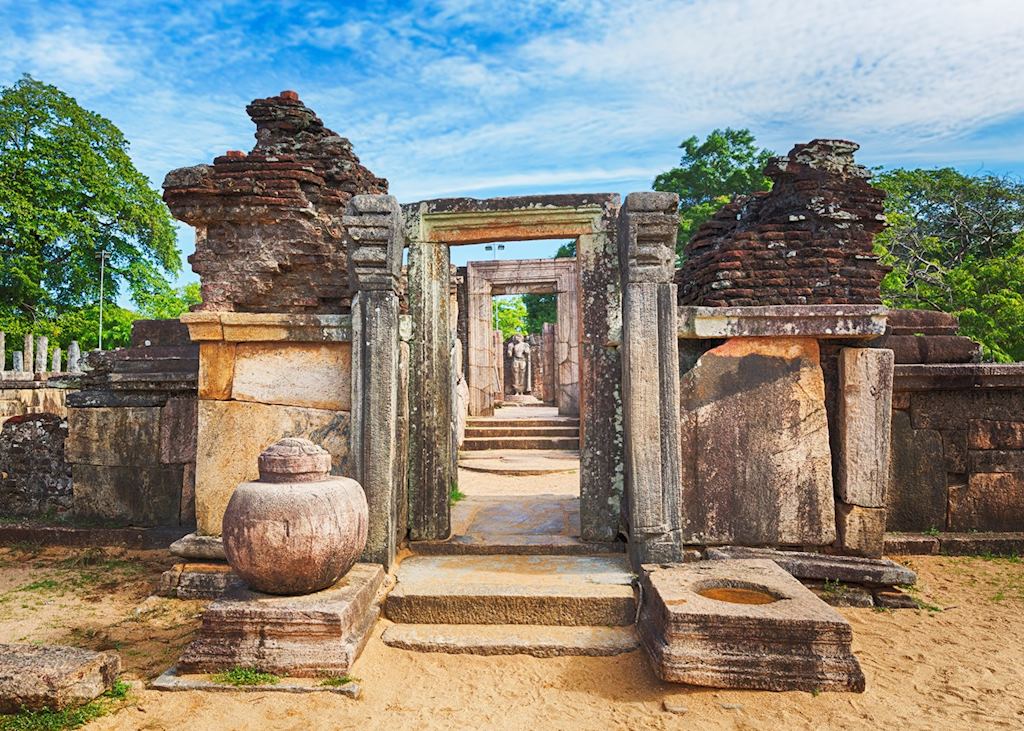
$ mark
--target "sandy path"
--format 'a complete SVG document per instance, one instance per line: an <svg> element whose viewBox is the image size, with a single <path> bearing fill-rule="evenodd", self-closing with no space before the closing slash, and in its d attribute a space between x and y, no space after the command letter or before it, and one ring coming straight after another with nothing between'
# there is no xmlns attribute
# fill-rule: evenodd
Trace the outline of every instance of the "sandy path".
<svg viewBox="0 0 1024 731"><path fill-rule="evenodd" d="M356 701L324 694L308 695L137 691L134 703L88 727L92 729L333 729L342 727L412 729L682 729L833 729L866 728L927 729L1023 728L1024 719L1024 564L1018 561L916 556L907 560L920 574L920 598L949 609L943 612L842 610L855 626L854 648L867 676L868 690L862 695L723 691L672 686L656 680L640 652L614 658L479 657L413 653L385 647L379 639L383 621L353 671L363 682L364 696ZM149 677L183 645L195 623L197 603L149 599L141 616L131 609L141 598L137 577L126 581L124 590L81 595L73 591L49 598L50 604L26 609L4 598L48 569L0 550L0 638L28 635L33 639L92 646L100 634L119 644L130 676ZM666 697L689 708L685 715L675 715L662 710ZM65 610L86 603L98 606L93 616L70 613ZM155 581L158 561L151 560L146 576ZM74 629L80 625L95 631L92 641Z"/></svg>

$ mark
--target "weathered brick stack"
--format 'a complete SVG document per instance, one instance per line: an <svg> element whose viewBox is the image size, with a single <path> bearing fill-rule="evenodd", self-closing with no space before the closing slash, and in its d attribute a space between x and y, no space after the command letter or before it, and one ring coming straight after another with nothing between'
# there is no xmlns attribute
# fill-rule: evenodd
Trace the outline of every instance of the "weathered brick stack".
<svg viewBox="0 0 1024 731"><path fill-rule="evenodd" d="M886 271L872 251L872 238L885 226L882 206L885 193L869 184L869 170L855 163L853 155L859 145L849 141L820 139L796 145L788 155L771 161L764 172L774 183L772 191L734 200L700 228L686 247L686 263L676 274L680 305L725 306L848 304L880 303L880 282Z"/></svg>
<svg viewBox="0 0 1024 731"><path fill-rule="evenodd" d="M344 230L340 223L346 202L356 193L387 193L387 182L361 165L348 140L327 129L315 113L299 100L296 92L286 91L275 97L254 100L246 109L257 127L255 148L249 153L231 151L208 164L170 171L164 182L164 199L176 217L196 227L196 253L189 257L193 270L202 277L202 310L289 313L338 313L350 309Z"/></svg>
<svg viewBox="0 0 1024 731"><path fill-rule="evenodd" d="M41 413L15 416L7 420L0 429L0 517L39 517L66 513L71 508L72 500L71 466L64 461L64 446L68 431L68 422L57 414Z"/></svg>

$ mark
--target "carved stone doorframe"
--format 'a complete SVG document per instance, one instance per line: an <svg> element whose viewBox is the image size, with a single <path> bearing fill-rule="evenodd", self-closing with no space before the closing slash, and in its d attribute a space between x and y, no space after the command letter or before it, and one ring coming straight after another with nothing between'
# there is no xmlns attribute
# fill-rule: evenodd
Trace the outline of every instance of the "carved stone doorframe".
<svg viewBox="0 0 1024 731"><path fill-rule="evenodd" d="M410 411L409 473L410 533L411 540L440 540L450 536L449 491L455 479L452 468L455 446L452 439L451 358L452 334L449 323L449 246L489 242L571 238L577 240L577 292L579 367L579 407L581 422L581 538L586 541L613 541L620 532L620 510L623 497L621 371L618 343L621 336L621 285L615 228L620 196L613 194L590 195L559 195L485 199L446 199L418 202L403 207L409 256L409 308L412 324L409 395Z"/></svg>
<svg viewBox="0 0 1024 731"><path fill-rule="evenodd" d="M492 311L492 297L508 294L557 294L557 316L555 352L557 405L561 415L576 416L580 414L579 395L579 319L577 262L574 258L471 262L467 265L468 323L467 379L470 392L469 413L473 416L493 416L495 397L492 374L495 368L493 347L487 347L493 341Z"/></svg>

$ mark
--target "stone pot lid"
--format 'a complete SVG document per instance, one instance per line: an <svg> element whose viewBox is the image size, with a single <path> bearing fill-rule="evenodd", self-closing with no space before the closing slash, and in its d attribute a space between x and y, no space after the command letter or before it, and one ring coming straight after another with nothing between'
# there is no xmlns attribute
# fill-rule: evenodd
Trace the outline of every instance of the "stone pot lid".
<svg viewBox="0 0 1024 731"><path fill-rule="evenodd" d="M332 463L331 456L326 450L307 439L291 437L279 440L263 451L258 458L260 481L271 483L306 482L320 481L328 479Z"/></svg>

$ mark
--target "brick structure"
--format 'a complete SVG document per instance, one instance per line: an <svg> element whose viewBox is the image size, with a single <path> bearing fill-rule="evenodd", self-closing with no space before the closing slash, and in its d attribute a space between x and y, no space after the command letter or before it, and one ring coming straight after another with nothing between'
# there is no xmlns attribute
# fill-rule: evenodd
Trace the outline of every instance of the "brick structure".
<svg viewBox="0 0 1024 731"><path fill-rule="evenodd" d="M8 419L0 429L0 517L39 517L52 514L60 515L71 509L72 497L71 467L64 459L64 445L68 432L68 423L63 417L53 414L42 413L17 416Z"/></svg>
<svg viewBox="0 0 1024 731"><path fill-rule="evenodd" d="M202 277L202 310L287 313L341 313L350 307L344 227L340 221L347 201L357 193L387 193L387 182L361 165L348 140L327 129L315 113L301 102L295 92L286 91L275 97L254 100L246 109L256 126L256 145L250 153L231 151L208 164L170 171L164 182L164 198L174 215L196 228L196 253L189 257L194 271Z"/></svg>
<svg viewBox="0 0 1024 731"><path fill-rule="evenodd" d="M879 284L886 271L872 251L872 239L884 226L883 206L884 192L869 185L869 170L854 162L855 142L820 139L796 145L788 155L771 161L764 172L774 183L771 191L737 199L700 227L686 247L684 265L676 274L680 305L721 306L849 304L880 303Z"/></svg>

